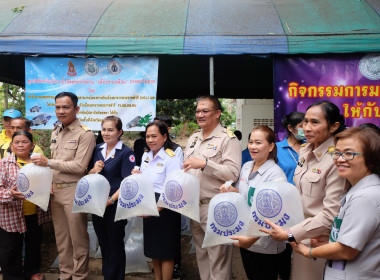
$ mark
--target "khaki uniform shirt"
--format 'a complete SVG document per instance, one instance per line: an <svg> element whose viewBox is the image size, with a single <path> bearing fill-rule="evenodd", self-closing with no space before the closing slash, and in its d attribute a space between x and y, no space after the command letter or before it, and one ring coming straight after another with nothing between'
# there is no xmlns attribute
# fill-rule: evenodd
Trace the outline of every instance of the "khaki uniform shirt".
<svg viewBox="0 0 380 280"><path fill-rule="evenodd" d="M300 149L299 162L295 171L294 180L296 186L300 191L305 217L307 219L289 229L298 242L305 239L315 237L324 234L329 234L331 229L332 223L340 208L340 197L346 190L346 180L338 176L337 169L328 150L334 149L334 142L332 136L312 151L314 145L308 144Z"/></svg>
<svg viewBox="0 0 380 280"><path fill-rule="evenodd" d="M82 178L85 174L86 169L92 156L92 153L95 147L95 139L92 131L76 119L73 123L62 129L62 124L58 125L52 130L51 145L51 160L49 160L49 166L53 171L53 183L57 184L68 183L75 183Z"/></svg>
<svg viewBox="0 0 380 280"><path fill-rule="evenodd" d="M241 159L242 155L240 142L232 132L229 132L219 124L210 135L204 140L202 130L196 132L190 137L185 150L185 160L190 157L192 157L209 160L203 171L200 169L192 169L188 171L197 176L200 182L200 199L212 198L214 195L221 193L219 189L222 184L229 180L237 181L238 179L241 167Z"/></svg>

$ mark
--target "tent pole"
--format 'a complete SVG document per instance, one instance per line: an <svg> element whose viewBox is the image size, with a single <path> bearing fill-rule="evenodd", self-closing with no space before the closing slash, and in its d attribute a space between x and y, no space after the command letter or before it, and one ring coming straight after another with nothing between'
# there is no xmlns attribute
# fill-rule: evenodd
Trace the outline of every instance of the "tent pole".
<svg viewBox="0 0 380 280"><path fill-rule="evenodd" d="M210 82L210 95L213 96L214 96L214 61L212 55L209 59L209 66L210 80L209 78Z"/></svg>

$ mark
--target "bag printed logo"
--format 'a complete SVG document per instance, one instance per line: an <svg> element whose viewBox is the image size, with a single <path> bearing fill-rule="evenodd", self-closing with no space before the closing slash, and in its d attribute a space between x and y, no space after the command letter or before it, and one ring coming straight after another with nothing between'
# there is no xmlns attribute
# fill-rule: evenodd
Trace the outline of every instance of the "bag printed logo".
<svg viewBox="0 0 380 280"><path fill-rule="evenodd" d="M122 197L126 200L129 200L135 197L138 192L139 189L138 184L135 180L127 179L129 180L124 180L121 185L121 193Z"/></svg>
<svg viewBox="0 0 380 280"><path fill-rule="evenodd" d="M19 173L17 180L18 191L19 190L21 192L26 192L29 188L29 181L27 177L22 173Z"/></svg>
<svg viewBox="0 0 380 280"><path fill-rule="evenodd" d="M169 181L165 186L165 194L166 198L173 202L177 202L178 201L182 198L183 192L183 191L180 185L175 181Z"/></svg>
<svg viewBox="0 0 380 280"><path fill-rule="evenodd" d="M269 189L263 189L258 193L256 202L257 201L256 205L257 209L262 216L269 218L275 217L276 216L281 212L282 208L282 201L281 197L276 191Z"/></svg>
<svg viewBox="0 0 380 280"><path fill-rule="evenodd" d="M229 202L221 202L216 205L216 206L214 210L214 216L215 220L219 225L224 227L228 227L234 224L237 218L238 214L236 207L231 203Z"/></svg>
<svg viewBox="0 0 380 280"><path fill-rule="evenodd" d="M86 195L87 191L88 193L89 186L88 181L85 179L83 178L79 181L78 182L76 190L76 194L77 198L81 198Z"/></svg>

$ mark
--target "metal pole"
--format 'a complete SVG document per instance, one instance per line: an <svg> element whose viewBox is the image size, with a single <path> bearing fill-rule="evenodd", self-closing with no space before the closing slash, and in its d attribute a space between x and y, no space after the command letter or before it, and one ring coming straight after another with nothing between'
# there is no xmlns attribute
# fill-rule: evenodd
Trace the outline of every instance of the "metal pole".
<svg viewBox="0 0 380 280"><path fill-rule="evenodd" d="M212 55L209 59L209 65L210 81L210 95L214 96L214 61Z"/></svg>

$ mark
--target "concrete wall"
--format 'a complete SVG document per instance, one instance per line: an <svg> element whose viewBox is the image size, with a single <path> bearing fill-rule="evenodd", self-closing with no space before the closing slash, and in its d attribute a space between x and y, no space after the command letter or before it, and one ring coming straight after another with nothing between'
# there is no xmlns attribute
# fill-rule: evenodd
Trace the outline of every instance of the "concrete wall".
<svg viewBox="0 0 380 280"><path fill-rule="evenodd" d="M274 114L273 99L237 99L236 116L236 129L241 131L243 135L241 141L243 149L245 149L247 145L248 141L248 136L252 129L254 127L258 125L267 125L273 129L274 129Z"/></svg>

